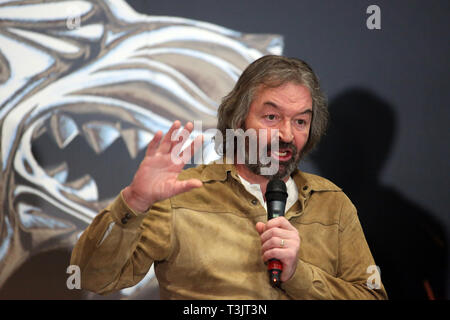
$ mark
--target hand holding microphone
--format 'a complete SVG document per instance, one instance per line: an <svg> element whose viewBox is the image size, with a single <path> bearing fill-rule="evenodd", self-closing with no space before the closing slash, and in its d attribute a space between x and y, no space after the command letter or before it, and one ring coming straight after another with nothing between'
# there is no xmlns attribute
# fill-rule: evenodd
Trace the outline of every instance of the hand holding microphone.
<svg viewBox="0 0 450 320"><path fill-rule="evenodd" d="M262 248L262 257L264 262L269 262L268 267L271 284L278 287L280 283L290 279L296 270L298 258L298 253L300 245L300 238L297 230L284 216L285 207L287 195L286 187L283 181L279 180L272 180L268 183L265 195L266 199L268 215L268 220L267 224L260 222L256 223L256 228L261 236Z"/></svg>

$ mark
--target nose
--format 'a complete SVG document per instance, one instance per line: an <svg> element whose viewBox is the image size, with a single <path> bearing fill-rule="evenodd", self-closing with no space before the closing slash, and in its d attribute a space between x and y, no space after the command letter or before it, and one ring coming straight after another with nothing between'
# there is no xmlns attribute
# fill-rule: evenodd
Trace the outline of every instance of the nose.
<svg viewBox="0 0 450 320"><path fill-rule="evenodd" d="M289 121L283 121L279 128L279 134L280 140L287 143L291 143L292 142L294 137L292 129L291 122Z"/></svg>

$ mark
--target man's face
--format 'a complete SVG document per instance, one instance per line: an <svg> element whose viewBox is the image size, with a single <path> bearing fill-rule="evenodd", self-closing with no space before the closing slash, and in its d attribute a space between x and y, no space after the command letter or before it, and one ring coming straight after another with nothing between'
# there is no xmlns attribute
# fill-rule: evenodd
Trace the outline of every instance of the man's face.
<svg viewBox="0 0 450 320"><path fill-rule="evenodd" d="M262 139L267 144L268 154L274 160L279 162L279 172L273 176L282 179L290 175L297 167L301 158L302 150L308 140L312 116L312 99L309 91L305 86L293 83L287 83L275 88L272 88L264 86L260 86L250 106L249 112L244 124L245 130L250 129L255 129L259 137L259 129L267 129L266 139ZM278 129L279 152L269 150L273 129ZM259 162L256 165L246 165L253 173L260 174L260 170L262 166Z"/></svg>

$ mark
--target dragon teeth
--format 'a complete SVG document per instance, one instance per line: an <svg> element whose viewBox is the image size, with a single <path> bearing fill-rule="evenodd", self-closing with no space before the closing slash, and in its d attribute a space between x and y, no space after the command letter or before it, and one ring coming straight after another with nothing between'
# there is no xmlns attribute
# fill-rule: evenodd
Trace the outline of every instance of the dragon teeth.
<svg viewBox="0 0 450 320"><path fill-rule="evenodd" d="M116 125L113 125L102 122L90 122L83 125L83 129L85 137L88 143L97 154L101 153L109 147L115 140L121 136L120 132Z"/></svg>
<svg viewBox="0 0 450 320"><path fill-rule="evenodd" d="M135 159L139 151L146 147L153 137L153 134L143 130L138 130L131 128L129 129L125 129L121 131L122 137L125 142L131 158Z"/></svg>
<svg viewBox="0 0 450 320"><path fill-rule="evenodd" d="M68 175L68 166L66 162L63 162L63 163L53 168L49 169L47 169L47 173L52 177L62 184L66 183L66 182Z"/></svg>
<svg viewBox="0 0 450 320"><path fill-rule="evenodd" d="M58 146L62 149L66 147L79 133L78 127L75 121L71 118L67 116L60 114L54 114L50 120L50 127L56 142Z"/></svg>
<svg viewBox="0 0 450 320"><path fill-rule="evenodd" d="M74 181L64 184L68 187L73 188L72 193L76 196L89 202L98 201L98 188L96 183L94 179L88 174L87 174L82 177Z"/></svg>
<svg viewBox="0 0 450 320"><path fill-rule="evenodd" d="M98 154L103 152L119 138L122 137L127 147L130 156L134 159L141 150L146 147L155 134L145 130L133 128L121 129L121 123L114 123L98 121L92 121L81 125L82 133L74 119L69 116L60 113L56 113L51 116L49 125L52 136L60 149L64 149L80 134L82 134L91 148ZM46 132L48 127L43 126L33 134L33 138L36 139Z"/></svg>

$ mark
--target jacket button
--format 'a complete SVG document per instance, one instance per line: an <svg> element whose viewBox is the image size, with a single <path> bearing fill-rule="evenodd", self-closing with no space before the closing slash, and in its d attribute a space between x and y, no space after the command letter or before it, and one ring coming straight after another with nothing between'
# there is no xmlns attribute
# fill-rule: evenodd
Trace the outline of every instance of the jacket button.
<svg viewBox="0 0 450 320"><path fill-rule="evenodd" d="M128 221L129 220L125 217L124 216L121 220L122 224L126 224Z"/></svg>
<svg viewBox="0 0 450 320"><path fill-rule="evenodd" d="M125 217L127 220L131 218L132 217L130 213L126 213Z"/></svg>
<svg viewBox="0 0 450 320"><path fill-rule="evenodd" d="M258 201L257 199L253 199L252 201L251 199L251 203L254 205L257 205Z"/></svg>
<svg viewBox="0 0 450 320"><path fill-rule="evenodd" d="M304 191L305 189L305 192L308 188L308 186L306 184L303 188Z"/></svg>

